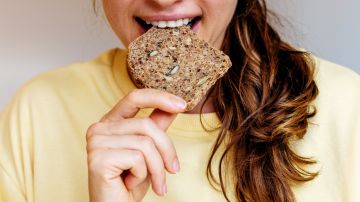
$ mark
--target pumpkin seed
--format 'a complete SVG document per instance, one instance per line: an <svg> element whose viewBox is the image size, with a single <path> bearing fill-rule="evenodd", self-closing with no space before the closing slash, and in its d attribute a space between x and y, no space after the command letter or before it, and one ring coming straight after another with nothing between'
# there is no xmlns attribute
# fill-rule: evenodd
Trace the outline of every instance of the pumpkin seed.
<svg viewBox="0 0 360 202"><path fill-rule="evenodd" d="M211 77L208 76L206 76L202 78L198 81L197 86L201 86Z"/></svg>
<svg viewBox="0 0 360 202"><path fill-rule="evenodd" d="M175 65L164 75L168 76L173 75L179 70L180 66L179 65Z"/></svg>
<svg viewBox="0 0 360 202"><path fill-rule="evenodd" d="M179 65L175 65L170 72L171 75L175 74L179 69L181 67Z"/></svg>
<svg viewBox="0 0 360 202"><path fill-rule="evenodd" d="M156 56L159 52L156 50L154 50L150 52L149 55L151 57Z"/></svg>

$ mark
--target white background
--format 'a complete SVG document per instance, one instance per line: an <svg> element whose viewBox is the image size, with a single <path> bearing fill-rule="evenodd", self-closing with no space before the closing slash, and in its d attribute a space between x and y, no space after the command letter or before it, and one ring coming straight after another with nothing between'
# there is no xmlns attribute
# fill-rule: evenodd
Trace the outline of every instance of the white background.
<svg viewBox="0 0 360 202"><path fill-rule="evenodd" d="M107 26L103 16L96 17L91 6L91 0L0 0L0 108L1 110L20 86L32 77L48 69L65 65L71 63L92 59L104 51L117 46L121 46L118 40ZM321 57L352 68L360 74L359 50L360 44L360 0L270 0L271 7L292 24L285 22L283 31L288 39L298 46L303 47Z"/></svg>

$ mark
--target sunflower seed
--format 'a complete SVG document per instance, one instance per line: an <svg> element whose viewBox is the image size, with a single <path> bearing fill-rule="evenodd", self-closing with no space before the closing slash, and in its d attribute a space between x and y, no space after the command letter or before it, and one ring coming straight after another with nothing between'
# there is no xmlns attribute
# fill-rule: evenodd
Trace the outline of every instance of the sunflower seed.
<svg viewBox="0 0 360 202"><path fill-rule="evenodd" d="M179 31L174 30L173 33L173 35L178 36L179 35Z"/></svg>
<svg viewBox="0 0 360 202"><path fill-rule="evenodd" d="M173 78L171 77L166 76L165 78L167 82L173 81Z"/></svg>
<svg viewBox="0 0 360 202"><path fill-rule="evenodd" d="M159 52L156 50L154 50L150 52L149 55L151 57L156 56Z"/></svg>
<svg viewBox="0 0 360 202"><path fill-rule="evenodd" d="M187 45L191 45L192 39L189 37L185 39L185 44Z"/></svg>

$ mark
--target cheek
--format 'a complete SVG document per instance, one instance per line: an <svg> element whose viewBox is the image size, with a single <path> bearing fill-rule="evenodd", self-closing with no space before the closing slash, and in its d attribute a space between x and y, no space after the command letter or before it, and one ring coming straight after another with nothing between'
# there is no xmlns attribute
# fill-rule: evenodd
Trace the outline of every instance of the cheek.
<svg viewBox="0 0 360 202"><path fill-rule="evenodd" d="M203 10L205 13L203 36L206 39L216 47L220 48L224 36L227 28L231 20L234 13L237 1L235 0L203 0L204 9Z"/></svg>
<svg viewBox="0 0 360 202"><path fill-rule="evenodd" d="M134 34L132 30L134 29L128 29L125 27L131 27L132 19L129 14L130 11L131 13L131 1L127 0L104 0L103 3L103 8L109 23L113 30L125 47L129 44L132 39Z"/></svg>
<svg viewBox="0 0 360 202"><path fill-rule="evenodd" d="M208 19L210 24L216 25L217 29L219 28L222 29L223 27L227 27L227 26L231 20L235 10L237 2L237 0L204 0L204 5L206 5L206 7L205 12L209 14L209 19Z"/></svg>
<svg viewBox="0 0 360 202"><path fill-rule="evenodd" d="M124 1L106 0L104 0L103 3L103 7L107 18L112 26L118 26L122 24L127 15L126 9L123 9L127 7L127 6Z"/></svg>
<svg viewBox="0 0 360 202"><path fill-rule="evenodd" d="M228 22L230 21L235 11L236 6L237 4L237 0L225 0L221 1L216 1L216 5L215 10L217 12L218 16L222 18L223 21Z"/></svg>

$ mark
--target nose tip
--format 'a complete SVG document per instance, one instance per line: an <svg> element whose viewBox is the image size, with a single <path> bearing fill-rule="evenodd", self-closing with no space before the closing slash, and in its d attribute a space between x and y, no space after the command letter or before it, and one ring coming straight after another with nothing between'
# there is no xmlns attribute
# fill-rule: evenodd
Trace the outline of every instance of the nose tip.
<svg viewBox="0 0 360 202"><path fill-rule="evenodd" d="M164 8L165 7L169 7L182 0L151 0L151 1L155 6Z"/></svg>

